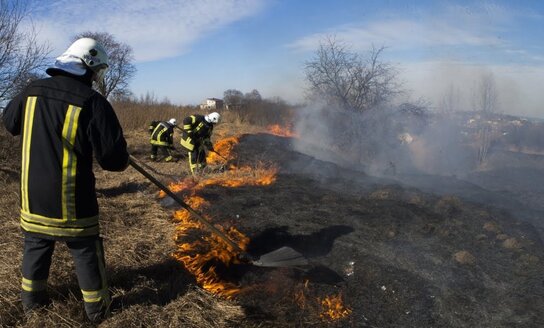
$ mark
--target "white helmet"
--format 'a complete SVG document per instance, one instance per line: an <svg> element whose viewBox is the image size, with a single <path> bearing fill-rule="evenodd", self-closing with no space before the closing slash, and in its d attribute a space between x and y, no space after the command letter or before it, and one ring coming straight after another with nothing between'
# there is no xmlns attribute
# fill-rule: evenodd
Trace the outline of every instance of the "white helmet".
<svg viewBox="0 0 544 328"><path fill-rule="evenodd" d="M175 126L177 125L177 120L175 118L171 118L168 122L170 125Z"/></svg>
<svg viewBox="0 0 544 328"><path fill-rule="evenodd" d="M83 61L84 64L97 74L97 80L100 81L104 76L105 72L109 65L108 56L102 45L92 38L80 38L73 43L64 53L61 57L73 57L78 58Z"/></svg>
<svg viewBox="0 0 544 328"><path fill-rule="evenodd" d="M215 124L219 123L220 119L220 114L216 112L212 112L212 113L205 115L205 118L206 122L210 123Z"/></svg>

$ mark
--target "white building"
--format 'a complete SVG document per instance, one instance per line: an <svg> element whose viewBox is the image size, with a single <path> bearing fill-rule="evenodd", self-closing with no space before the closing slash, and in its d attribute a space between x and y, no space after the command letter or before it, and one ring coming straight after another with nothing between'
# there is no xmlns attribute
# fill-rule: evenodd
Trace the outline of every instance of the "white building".
<svg viewBox="0 0 544 328"><path fill-rule="evenodd" d="M222 99L212 98L207 98L200 104L200 108L202 109L209 110L215 110L222 109L223 107L223 101Z"/></svg>

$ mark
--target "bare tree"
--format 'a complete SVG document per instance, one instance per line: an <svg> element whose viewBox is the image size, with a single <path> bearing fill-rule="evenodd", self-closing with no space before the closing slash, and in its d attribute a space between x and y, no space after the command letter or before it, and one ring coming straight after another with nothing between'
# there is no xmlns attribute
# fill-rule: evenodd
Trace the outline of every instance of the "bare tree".
<svg viewBox="0 0 544 328"><path fill-rule="evenodd" d="M224 91L223 95L223 99L225 104L228 108L241 107L243 103L244 99L244 95L241 91L234 89L229 89Z"/></svg>
<svg viewBox="0 0 544 328"><path fill-rule="evenodd" d="M36 39L36 32L32 29L28 31L24 31L21 24L27 13L27 7L25 1L9 0L0 0L0 105L20 91L28 81L40 77L38 71L45 67L45 61L49 53L49 47L45 44L38 43Z"/></svg>
<svg viewBox="0 0 544 328"><path fill-rule="evenodd" d="M108 53L109 63L109 67L106 73L103 83L98 83L95 87L100 93L106 97L122 98L132 95L129 86L130 79L136 74L136 69L133 63L134 58L132 48L128 45L117 41L112 34L104 32L85 32L74 36L74 41L80 38L85 37L93 38L103 45Z"/></svg>
<svg viewBox="0 0 544 328"><path fill-rule="evenodd" d="M497 105L498 103L496 85L494 75L491 73L487 73L482 76L478 87L478 91L475 97L475 101L477 110L482 114L486 116L493 113L497 111Z"/></svg>
<svg viewBox="0 0 544 328"><path fill-rule="evenodd" d="M370 54L366 58L349 50L347 46L333 37L329 36L323 39L313 59L305 63L306 78L309 83L311 97L323 98L328 104L338 106L343 109L363 112L386 102L394 95L400 92L400 87L396 80L397 70L391 65L380 60L384 47L371 49Z"/></svg>
<svg viewBox="0 0 544 328"><path fill-rule="evenodd" d="M258 90L254 89L250 92L245 94L244 96L245 100L249 103L258 103L262 101L262 97Z"/></svg>
<svg viewBox="0 0 544 328"><path fill-rule="evenodd" d="M441 102L441 112L444 114L449 114L460 111L460 107L461 95L459 88L453 86L455 85L451 84L450 85L443 96Z"/></svg>
<svg viewBox="0 0 544 328"><path fill-rule="evenodd" d="M486 73L482 77L474 98L476 109L480 116L480 120L478 130L478 160L480 165L484 164L488 157L491 146L494 139L492 121L491 123L492 115L497 109L497 95L495 79L492 73Z"/></svg>

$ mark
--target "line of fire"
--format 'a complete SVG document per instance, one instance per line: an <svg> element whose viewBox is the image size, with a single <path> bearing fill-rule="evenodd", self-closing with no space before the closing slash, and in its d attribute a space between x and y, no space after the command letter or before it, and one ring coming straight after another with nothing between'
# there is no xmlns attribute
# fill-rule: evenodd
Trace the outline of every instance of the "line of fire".
<svg viewBox="0 0 544 328"><path fill-rule="evenodd" d="M176 224L174 238L177 249L172 255L177 261L181 262L187 271L194 276L197 284L210 293L226 299L233 299L254 293L261 293L260 297L267 298L273 293L286 292L274 286L278 279L286 279L291 276L287 271L296 269L266 269L277 271L273 279L254 283L242 282L231 271L249 270L238 258L235 250L220 238L211 233L186 210L180 209L173 212L173 219ZM251 239L236 227L233 213L221 213L221 218L208 216L206 213L212 202L204 196L207 188L214 186L226 188L238 188L244 186L262 187L275 184L278 168L272 163L260 162L252 166L236 166L236 156L233 150L240 140L237 136L219 139L213 145L217 153L209 152L207 159L208 164L222 167L220 171L194 177L192 176L169 184L169 189L182 196L184 201L192 208L201 213L210 222L224 233L241 248L245 251ZM332 322L345 320L353 311L343 298L343 287L336 286L327 294L323 294L323 290L316 288L312 289L312 282L308 278L295 282L286 300L301 310L317 316L323 321ZM298 137L291 129L277 125L272 125L267 128L269 134L282 137ZM163 198L167 196L162 190L158 198Z"/></svg>

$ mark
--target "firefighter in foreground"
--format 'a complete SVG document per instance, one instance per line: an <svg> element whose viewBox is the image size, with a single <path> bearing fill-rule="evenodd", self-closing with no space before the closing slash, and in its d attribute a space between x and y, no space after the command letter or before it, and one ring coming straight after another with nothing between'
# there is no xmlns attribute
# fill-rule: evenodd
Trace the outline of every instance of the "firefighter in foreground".
<svg viewBox="0 0 544 328"><path fill-rule="evenodd" d="M181 144L188 152L188 158L190 170L193 175L198 171L206 167L206 148L210 151L214 151L213 146L210 139L213 131L214 125L219 123L220 119L220 114L216 112L213 112L203 116L196 114L184 118L182 130Z"/></svg>
<svg viewBox="0 0 544 328"><path fill-rule="evenodd" d="M175 118L171 118L169 121L165 122L160 121L158 122L154 122L150 125L149 129L151 133L150 139L151 147L151 154L150 159L156 162L158 149L165 155L164 160L168 162L172 161L174 158L172 154L173 145L173 141L174 127L178 126Z"/></svg>
<svg viewBox="0 0 544 328"><path fill-rule="evenodd" d="M100 167L109 171L123 171L128 165L128 154L122 129L111 105L104 97L92 89L92 83L102 80L108 65L108 57L104 48L92 38L81 38L73 43L46 72L51 77L33 81L7 105L3 117L4 125L12 135L21 135L22 146L20 223L24 236L24 250L22 262L22 301L24 310L28 312L48 304L49 300L46 290L53 251L57 241L64 241L72 254L87 316L93 323L102 320L110 304L110 297L105 275L105 266L102 240L99 234L99 211L95 190L95 180L93 172L93 153Z"/></svg>

